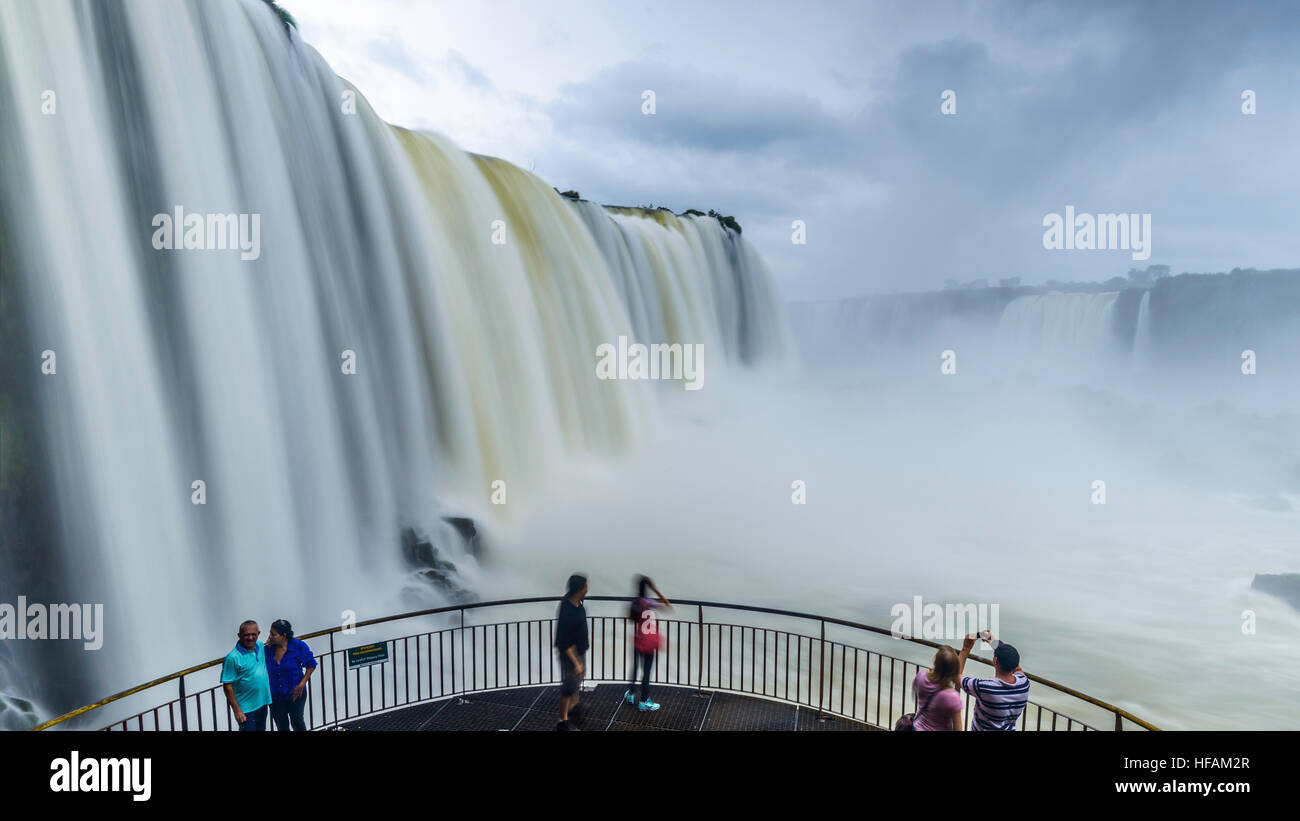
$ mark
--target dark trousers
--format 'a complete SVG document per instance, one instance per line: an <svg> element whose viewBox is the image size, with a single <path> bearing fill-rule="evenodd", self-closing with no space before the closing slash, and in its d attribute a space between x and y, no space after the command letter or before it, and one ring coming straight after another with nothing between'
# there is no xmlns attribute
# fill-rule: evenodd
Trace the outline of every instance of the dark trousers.
<svg viewBox="0 0 1300 821"><path fill-rule="evenodd" d="M266 723L268 712L268 706L265 705L254 711L245 713L245 722L239 726L239 731L264 731L266 728Z"/></svg>
<svg viewBox="0 0 1300 821"><path fill-rule="evenodd" d="M643 653L634 651L629 690L634 691L636 687L638 661L642 669L641 690L641 701L649 701L649 690L651 673L655 659L655 653Z"/></svg>
<svg viewBox="0 0 1300 821"><path fill-rule="evenodd" d="M304 688L303 697L296 699L273 699L270 709L276 731L306 731L304 712L307 700L307 693Z"/></svg>

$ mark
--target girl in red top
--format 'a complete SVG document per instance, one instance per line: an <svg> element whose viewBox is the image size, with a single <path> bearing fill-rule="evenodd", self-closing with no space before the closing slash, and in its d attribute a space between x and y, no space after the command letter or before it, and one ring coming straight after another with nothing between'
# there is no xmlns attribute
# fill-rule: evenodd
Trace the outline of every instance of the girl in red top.
<svg viewBox="0 0 1300 821"><path fill-rule="evenodd" d="M630 613L634 629L633 649L634 653L629 688L625 693L625 699L630 703L636 703L640 711L652 711L660 709L661 705L649 699L649 683L656 652L660 648L661 639L654 611L661 605L671 609L671 604L648 577L638 576L637 581L637 597L633 600ZM638 662L642 670L641 697L639 702L635 699L636 677ZM658 603L647 596L650 590L657 596Z"/></svg>

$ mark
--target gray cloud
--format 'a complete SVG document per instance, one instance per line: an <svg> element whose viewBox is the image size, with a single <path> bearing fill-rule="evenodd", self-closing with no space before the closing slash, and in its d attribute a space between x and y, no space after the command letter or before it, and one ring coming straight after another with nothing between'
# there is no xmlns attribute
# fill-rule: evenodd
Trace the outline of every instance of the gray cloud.
<svg viewBox="0 0 1300 821"><path fill-rule="evenodd" d="M715 75L647 62L627 62L606 70L586 82L567 85L547 110L562 135L590 135L594 133L666 146L705 149L717 152L754 150L839 129L840 125L812 96L725 80ZM655 114L642 113L643 91L655 92Z"/></svg>

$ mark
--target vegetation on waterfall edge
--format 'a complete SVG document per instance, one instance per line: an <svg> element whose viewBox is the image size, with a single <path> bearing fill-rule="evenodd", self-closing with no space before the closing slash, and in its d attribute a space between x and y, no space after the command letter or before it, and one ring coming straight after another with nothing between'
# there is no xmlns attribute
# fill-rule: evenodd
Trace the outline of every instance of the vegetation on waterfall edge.
<svg viewBox="0 0 1300 821"><path fill-rule="evenodd" d="M601 205L603 207L616 210L652 212L660 211L670 213L677 217L691 216L706 217L712 217L718 220L723 226L732 230L738 234L742 233L742 228L734 216L722 214L712 209L706 213L693 208L678 213L665 206L658 206L652 204L629 206ZM584 201L578 191L574 190L561 191L557 188L553 188L557 194L564 198L576 201Z"/></svg>
<svg viewBox="0 0 1300 821"><path fill-rule="evenodd" d="M278 16L286 28L292 27L296 30L298 27L296 21L288 11L278 5L275 0L263 0Z"/></svg>

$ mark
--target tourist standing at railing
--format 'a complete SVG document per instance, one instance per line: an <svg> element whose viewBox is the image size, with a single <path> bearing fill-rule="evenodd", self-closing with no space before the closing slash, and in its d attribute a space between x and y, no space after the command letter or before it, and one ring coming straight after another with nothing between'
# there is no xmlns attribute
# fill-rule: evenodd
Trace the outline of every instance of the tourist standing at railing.
<svg viewBox="0 0 1300 821"><path fill-rule="evenodd" d="M271 702L271 696L265 658L265 645L256 638L261 634L257 622L249 620L241 624L237 633L238 642L224 660L220 680L228 702L241 731L265 731L268 708Z"/></svg>
<svg viewBox="0 0 1300 821"><path fill-rule="evenodd" d="M270 683L271 699L270 712L276 731L305 731L304 710L307 703L306 686L317 665L314 655L306 643L294 637L291 625L287 620L281 619L273 622L268 635L266 665Z"/></svg>
<svg viewBox="0 0 1300 821"><path fill-rule="evenodd" d="M919 670L913 682L915 702L918 706L912 725L914 731L960 731L963 703L958 687L960 672L958 653L950 647L945 646L937 649L931 670Z"/></svg>
<svg viewBox="0 0 1300 821"><path fill-rule="evenodd" d="M994 678L984 679L969 677L961 677L961 689L976 698L970 729L974 731L1015 730L1017 721L1027 705L1030 682L1021 669L1018 651L1011 645L996 640L987 630L983 634L985 641L994 644ZM977 639L975 634L966 636L959 658L959 671L964 670L965 663Z"/></svg>
<svg viewBox="0 0 1300 821"><path fill-rule="evenodd" d="M574 730L578 729L569 719L579 720L579 691L585 672L585 655L589 646L588 626L583 601L589 590L586 577L575 574L568 579L566 596L560 602L557 613L555 643L561 671L560 708L560 720L557 725L557 730Z"/></svg>
<svg viewBox="0 0 1300 821"><path fill-rule="evenodd" d="M657 652L661 645L662 638L659 632L655 611L661 605L671 609L671 604L647 576L637 576L637 596L632 602L630 615L633 625L633 659L629 686L624 698L630 703L635 703L640 711L654 711L660 709L661 705L650 700L649 694L651 673ZM637 701L635 695L638 664L642 669L641 700ZM647 596L651 589L657 597L658 603Z"/></svg>

